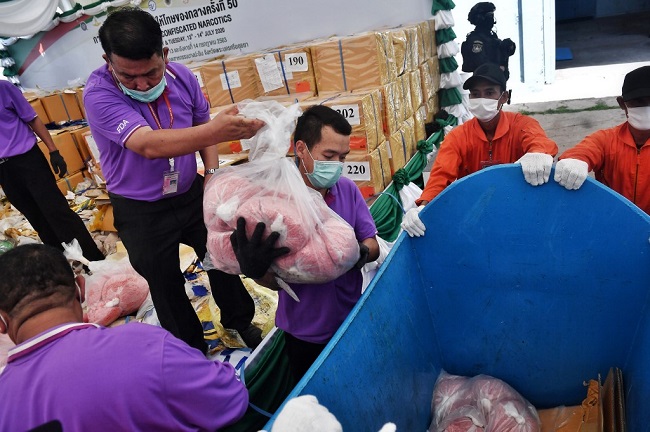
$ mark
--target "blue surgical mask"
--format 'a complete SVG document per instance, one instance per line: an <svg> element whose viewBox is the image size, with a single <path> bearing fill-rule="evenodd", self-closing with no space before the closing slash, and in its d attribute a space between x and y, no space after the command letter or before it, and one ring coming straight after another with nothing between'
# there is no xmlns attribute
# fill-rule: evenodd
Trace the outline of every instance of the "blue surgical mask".
<svg viewBox="0 0 650 432"><path fill-rule="evenodd" d="M131 98L140 102L146 103L150 103L158 99L162 94L166 86L166 79L164 75L159 83L155 86L148 90L144 91L135 90L129 89L122 84L115 74L113 74L117 81L119 86L123 93Z"/></svg>
<svg viewBox="0 0 650 432"><path fill-rule="evenodd" d="M343 163L336 161L325 161L315 160L307 148L307 150L314 163L313 173L308 173L303 160L303 165L305 168L307 178L316 189L327 189L334 185L340 178L343 168Z"/></svg>

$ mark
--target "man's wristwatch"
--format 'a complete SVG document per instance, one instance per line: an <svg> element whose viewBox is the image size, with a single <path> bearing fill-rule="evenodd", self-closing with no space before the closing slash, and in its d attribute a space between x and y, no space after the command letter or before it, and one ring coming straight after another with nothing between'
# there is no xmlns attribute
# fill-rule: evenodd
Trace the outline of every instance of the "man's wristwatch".
<svg viewBox="0 0 650 432"><path fill-rule="evenodd" d="M217 172L218 168L208 168L204 170L204 175L213 174Z"/></svg>

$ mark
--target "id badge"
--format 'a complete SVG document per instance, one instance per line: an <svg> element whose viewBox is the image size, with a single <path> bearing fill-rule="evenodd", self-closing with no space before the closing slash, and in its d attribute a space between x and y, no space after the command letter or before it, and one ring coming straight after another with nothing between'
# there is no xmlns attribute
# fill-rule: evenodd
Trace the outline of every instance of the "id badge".
<svg viewBox="0 0 650 432"><path fill-rule="evenodd" d="M171 170L169 171L165 171L163 177L163 185L162 194L165 195L176 193L178 185L179 173L178 171Z"/></svg>
<svg viewBox="0 0 650 432"><path fill-rule="evenodd" d="M480 161L481 169L488 167L494 166L495 165L499 165L503 163L499 161L490 160L488 161Z"/></svg>

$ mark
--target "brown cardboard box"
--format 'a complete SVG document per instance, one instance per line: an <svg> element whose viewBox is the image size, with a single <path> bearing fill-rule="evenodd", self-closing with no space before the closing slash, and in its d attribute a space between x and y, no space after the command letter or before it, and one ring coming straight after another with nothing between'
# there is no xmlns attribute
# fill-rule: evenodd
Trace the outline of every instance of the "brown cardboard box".
<svg viewBox="0 0 650 432"><path fill-rule="evenodd" d="M92 158L92 154L91 154L85 139L84 135L90 133L90 129L89 126L77 126L79 127L67 128L74 140L80 155L81 155L83 161L85 162Z"/></svg>
<svg viewBox="0 0 650 432"><path fill-rule="evenodd" d="M406 156L407 152L407 136L402 130L398 130L389 137L388 144L390 148L390 163L391 171L393 174L399 169L404 167L407 160Z"/></svg>
<svg viewBox="0 0 650 432"><path fill-rule="evenodd" d="M39 119L45 124L47 124L51 122L39 97L32 97L28 99L30 104L35 111Z"/></svg>
<svg viewBox="0 0 650 432"><path fill-rule="evenodd" d="M410 72L397 78L397 81L400 87L401 91L401 100L403 101L402 120L405 120L413 115L414 109L418 108L413 106L412 101L410 79Z"/></svg>
<svg viewBox="0 0 650 432"><path fill-rule="evenodd" d="M377 87L393 81L397 75L393 45L389 31L368 32L352 36L332 38L328 40L314 43L311 47L312 60L314 65L315 75L319 94L326 92L350 91Z"/></svg>
<svg viewBox="0 0 650 432"><path fill-rule="evenodd" d="M83 155L88 151L90 158L84 160L92 160L94 164L100 164L100 154L95 141L90 131L86 131L81 134L82 138L86 145L83 151Z"/></svg>
<svg viewBox="0 0 650 432"><path fill-rule="evenodd" d="M424 123L428 123L432 122L435 115L439 110L439 106L438 97L437 95L427 100L426 105L427 109L426 114L426 122Z"/></svg>
<svg viewBox="0 0 650 432"><path fill-rule="evenodd" d="M423 63L420 67L423 95L425 100L428 100L436 96L439 89L440 81L439 65L436 57L428 59L425 63Z"/></svg>
<svg viewBox="0 0 650 432"><path fill-rule="evenodd" d="M421 77L420 69L419 68L409 73L410 84L411 94L411 98L413 109L416 110L424 104L424 94L423 96Z"/></svg>
<svg viewBox="0 0 650 432"><path fill-rule="evenodd" d="M393 45L397 75L399 76L403 74L407 71L407 39L406 34L403 28L395 28L390 30L391 40Z"/></svg>
<svg viewBox="0 0 650 432"><path fill-rule="evenodd" d="M74 192L77 185L86 179L82 170L73 174L70 174L61 179L58 179L56 183L58 187L61 191L63 195L66 195L68 191Z"/></svg>
<svg viewBox="0 0 650 432"><path fill-rule="evenodd" d="M112 205L108 204L106 205L102 205L97 207L97 211L95 214L96 219L92 226L96 230L106 231L117 232L117 231L114 225L114 220L113 209Z"/></svg>
<svg viewBox="0 0 650 432"><path fill-rule="evenodd" d="M400 84L396 80L379 88L382 96L382 106L383 110L382 117L385 135L389 136L400 128L402 119L404 118L404 101Z"/></svg>
<svg viewBox="0 0 650 432"><path fill-rule="evenodd" d="M86 118L86 114L84 105L83 100L83 92L84 88L77 88L76 90L75 88L75 93L77 101L78 106L81 112L83 118Z"/></svg>
<svg viewBox="0 0 650 432"><path fill-rule="evenodd" d="M425 140L427 138L425 125L426 123L426 114L427 110L426 106L422 105L414 114L414 133L416 144L421 140Z"/></svg>
<svg viewBox="0 0 650 432"><path fill-rule="evenodd" d="M431 49L431 34L429 29L429 25L425 20L416 24L418 31L418 51L420 63L421 64L428 60L427 59L431 57L432 50ZM435 40L435 32L433 38Z"/></svg>
<svg viewBox="0 0 650 432"><path fill-rule="evenodd" d="M301 107L305 110L309 107L318 104L326 105L339 112L345 117L352 126L352 130L350 146L352 150L361 150L369 152L377 148L380 143L384 141L384 137L381 108L382 104L381 92L377 89L372 90L355 92L351 94L345 93L336 96L311 98L301 102Z"/></svg>
<svg viewBox="0 0 650 432"><path fill-rule="evenodd" d="M417 142L415 136L415 124L414 119L415 118L411 117L404 121L401 128L406 138L406 146L407 150L406 159L406 164L411 159L417 150Z"/></svg>
<svg viewBox="0 0 650 432"><path fill-rule="evenodd" d="M229 57L212 61L207 63L200 67L201 76L207 92L210 105L213 107L226 105L242 101L246 99L254 99L260 96L257 85L257 71L253 59L254 55L242 55L244 56Z"/></svg>
<svg viewBox="0 0 650 432"><path fill-rule="evenodd" d="M47 96L41 97L41 101L48 116L50 122L65 122L73 120L79 120L83 118L83 115L79 107L77 100L77 96L75 90L70 90L68 91L55 93Z"/></svg>
<svg viewBox="0 0 650 432"><path fill-rule="evenodd" d="M70 132L66 131L58 132L60 131L50 131L53 140L59 152L66 162L68 174L73 174L83 169L85 165L77 148ZM49 161L49 150L45 144L39 140L38 142L38 146Z"/></svg>
<svg viewBox="0 0 650 432"><path fill-rule="evenodd" d="M255 56L253 60L257 71L256 78L259 94L265 96L272 96L307 93L313 96L317 92L313 66L310 49L306 46L293 46L261 53Z"/></svg>
<svg viewBox="0 0 650 432"><path fill-rule="evenodd" d="M437 45L435 31L435 19L429 19L424 22L428 26L428 31L424 31L425 43L426 51L425 60L437 56Z"/></svg>
<svg viewBox="0 0 650 432"><path fill-rule="evenodd" d="M352 152L347 156L344 168L343 175L354 180L364 197L367 198L383 191L386 185L386 181L390 182L390 163L386 145L382 144L376 149L369 153L357 151Z"/></svg>
<svg viewBox="0 0 650 432"><path fill-rule="evenodd" d="M407 38L407 70L412 71L419 67L420 61L420 52L419 48L420 42L418 36L418 29L417 25L413 25L404 27Z"/></svg>
<svg viewBox="0 0 650 432"><path fill-rule="evenodd" d="M52 122L65 122L69 121L69 117L66 111L65 106L60 94L56 93L51 95L45 96L40 98L46 112L51 123Z"/></svg>

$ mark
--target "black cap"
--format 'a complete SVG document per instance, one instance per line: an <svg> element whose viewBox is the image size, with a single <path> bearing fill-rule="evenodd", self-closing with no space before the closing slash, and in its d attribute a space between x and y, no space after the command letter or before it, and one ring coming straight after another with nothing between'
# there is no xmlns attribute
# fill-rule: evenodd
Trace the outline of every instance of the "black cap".
<svg viewBox="0 0 650 432"><path fill-rule="evenodd" d="M504 73L498 65L491 63L484 63L475 69L472 76L466 80L463 86L463 89L468 90L477 80L481 78L500 85L503 90L507 89L506 88L506 79Z"/></svg>
<svg viewBox="0 0 650 432"><path fill-rule="evenodd" d="M628 73L625 77L622 89L622 96L624 101L628 101L633 99L645 97L650 97L650 66L643 66Z"/></svg>
<svg viewBox="0 0 650 432"><path fill-rule="evenodd" d="M473 6L470 10L468 14L468 21L473 25L477 25L480 21L479 17L483 15L494 14L496 8L494 4L490 2L479 2Z"/></svg>

